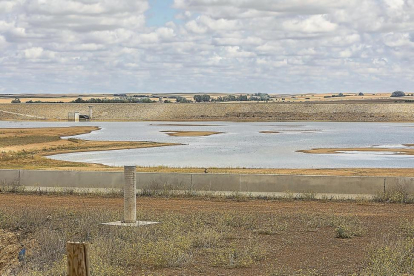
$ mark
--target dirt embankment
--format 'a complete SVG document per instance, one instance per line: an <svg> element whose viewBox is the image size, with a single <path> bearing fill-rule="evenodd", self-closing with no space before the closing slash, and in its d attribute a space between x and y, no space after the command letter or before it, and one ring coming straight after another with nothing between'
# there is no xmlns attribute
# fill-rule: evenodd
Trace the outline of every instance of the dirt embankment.
<svg viewBox="0 0 414 276"><path fill-rule="evenodd" d="M104 121L193 121L296 121L338 121L361 122L414 122L414 103L351 103L345 102L343 103L202 103L180 104L164 104L160 103L146 104L32 104L0 104L0 120L38 120L43 117L47 120L68 120L68 114L76 111L82 114L89 114L89 106L92 106L93 114L92 119Z"/></svg>

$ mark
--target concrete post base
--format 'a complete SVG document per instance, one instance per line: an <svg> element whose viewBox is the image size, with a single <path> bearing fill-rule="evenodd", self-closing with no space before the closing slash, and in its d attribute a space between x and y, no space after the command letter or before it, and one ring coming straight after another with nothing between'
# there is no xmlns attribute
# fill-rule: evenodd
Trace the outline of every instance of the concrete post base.
<svg viewBox="0 0 414 276"><path fill-rule="evenodd" d="M137 221L133 223L127 223L120 221L115 221L117 222L102 223L102 225L117 226L126 227L124 226L131 227L136 227L150 225L154 224L158 224L160 222L142 221Z"/></svg>

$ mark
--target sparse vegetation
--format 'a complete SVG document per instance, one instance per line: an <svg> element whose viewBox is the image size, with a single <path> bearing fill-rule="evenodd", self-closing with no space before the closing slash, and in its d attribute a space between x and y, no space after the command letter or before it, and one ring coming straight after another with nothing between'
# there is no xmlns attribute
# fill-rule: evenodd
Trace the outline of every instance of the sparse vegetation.
<svg viewBox="0 0 414 276"><path fill-rule="evenodd" d="M179 267L195 262L196 255L208 255L209 266L229 268L249 267L266 257L266 249L255 236L250 236L248 243L235 242L227 238L234 235L235 231L243 230L252 228L250 216L245 217L241 214L222 212L218 214L210 213L199 213L188 215L169 213L158 214L150 212L137 214L139 218L163 221L158 225L149 227L133 228L121 228L104 226L99 223L118 220L121 216L120 212L107 209L90 209L81 211L68 209L42 208L31 209L27 208L18 209L9 208L0 210L0 229L19 232L23 241L32 240L34 253L28 256L26 264L14 269L13 275L65 275L66 266L65 255L65 242L69 240L74 241L85 241L90 243L92 275L127 275L135 271ZM222 219L223 214L227 219Z"/></svg>
<svg viewBox="0 0 414 276"><path fill-rule="evenodd" d="M342 217L338 218L335 218L332 223L335 225L335 233L337 238L345 239L350 238L363 236L365 229L361 226L361 222L357 218L353 217Z"/></svg>
<svg viewBox="0 0 414 276"><path fill-rule="evenodd" d="M16 263L11 275L65 275L66 259L65 244L66 240L90 242L92 275L176 275L178 270L193 275L203 274L266 275L334 275L338 274L350 275L361 270L363 259L354 255L359 251L364 257L364 249L378 236L371 234L373 230L399 238L402 232L404 243L376 244L370 248L363 275L399 275L412 273L410 266L412 243L413 219L403 220L397 218L412 213L398 204L391 204L383 210L389 214L399 214L388 222L396 227L385 227L377 215L378 204L359 205L354 203L321 203L299 200L293 202L285 200L271 201L253 200L247 197L244 201L220 199L173 199L166 195L160 198L140 198L138 210L138 220L161 221L158 225L134 228L119 228L100 225L100 223L119 220L122 215L121 195L117 193L98 202L98 196L57 195L53 196L0 195L0 236L2 230L18 235L19 242L29 249L25 265ZM5 197L25 197L22 202L29 202L26 206L16 204ZM349 239L345 242L335 238L340 230L340 238L364 237ZM42 204L37 206L35 202L62 202L63 204ZM345 259L348 266L338 267L337 263ZM322 248L326 249L325 257L317 253ZM294 259L283 254L295 254ZM401 231L393 231L400 225ZM317 262L321 257L324 262Z"/></svg>
<svg viewBox="0 0 414 276"><path fill-rule="evenodd" d="M413 275L414 271L414 239L410 238L411 239L384 240L373 245L370 251L369 256L368 264L362 275L383 276Z"/></svg>
<svg viewBox="0 0 414 276"><path fill-rule="evenodd" d="M405 204L410 203L414 203L414 195L409 193L404 185L398 185L388 190L380 193L375 196L373 200L377 202L397 203L401 203Z"/></svg>

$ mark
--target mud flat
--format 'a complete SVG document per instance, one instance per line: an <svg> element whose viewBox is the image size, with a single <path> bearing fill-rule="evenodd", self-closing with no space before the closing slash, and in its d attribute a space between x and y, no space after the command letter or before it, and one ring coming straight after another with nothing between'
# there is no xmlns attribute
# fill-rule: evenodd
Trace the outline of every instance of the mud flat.
<svg viewBox="0 0 414 276"><path fill-rule="evenodd" d="M170 136L183 137L190 137L205 136L209 136L217 134L221 134L223 132L205 131L170 131L166 130L168 131L160 131L167 134Z"/></svg>
<svg viewBox="0 0 414 276"><path fill-rule="evenodd" d="M260 133L265 134L276 134L281 132L279 131L260 131Z"/></svg>
<svg viewBox="0 0 414 276"><path fill-rule="evenodd" d="M54 169L64 167L71 169L82 167L91 168L106 168L108 167L100 164L87 164L79 162L70 162L54 160L45 157L53 154L64 153L129 149L155 147L177 145L172 143L167 143L118 141L92 141L72 138L64 139L60 137L89 133L93 131L99 130L100 127L88 126L86 127L67 127L45 128L4 128L0 129L0 145L1 149L0 156L0 168L39 169Z"/></svg>
<svg viewBox="0 0 414 276"><path fill-rule="evenodd" d="M328 154L349 153L361 152L370 153L388 154L407 155L414 155L414 148L314 148L316 149L306 150L299 150L298 152L308 153L313 154Z"/></svg>

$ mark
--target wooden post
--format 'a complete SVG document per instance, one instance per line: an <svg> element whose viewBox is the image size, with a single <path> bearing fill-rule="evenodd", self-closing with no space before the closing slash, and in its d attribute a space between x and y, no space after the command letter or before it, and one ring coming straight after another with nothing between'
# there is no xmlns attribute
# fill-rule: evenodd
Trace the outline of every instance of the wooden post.
<svg viewBox="0 0 414 276"><path fill-rule="evenodd" d="M67 256L68 272L68 276L90 276L89 265L89 261L88 250L89 252L88 244L84 243L71 242L67 242Z"/></svg>

